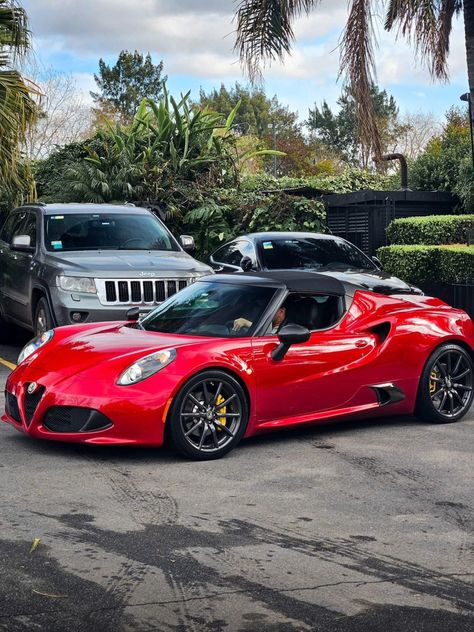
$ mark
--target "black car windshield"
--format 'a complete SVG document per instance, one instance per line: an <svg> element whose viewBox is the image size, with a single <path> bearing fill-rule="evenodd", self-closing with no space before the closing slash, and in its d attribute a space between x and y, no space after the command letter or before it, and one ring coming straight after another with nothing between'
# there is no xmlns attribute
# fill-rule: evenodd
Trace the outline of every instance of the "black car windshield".
<svg viewBox="0 0 474 632"><path fill-rule="evenodd" d="M45 217L44 237L46 250L51 251L116 250L145 250L178 251L179 247L174 239L155 217L131 212L130 214L110 214L104 213L49 215Z"/></svg>
<svg viewBox="0 0 474 632"><path fill-rule="evenodd" d="M238 337L251 336L255 330L261 318L264 311L275 292L275 288L238 284L210 282L201 281L188 287L166 301L143 319L140 324L146 330L156 332L201 336L224 337ZM238 331L234 331L234 321L241 318L251 323L248 327L242 327Z"/></svg>
<svg viewBox="0 0 474 632"><path fill-rule="evenodd" d="M335 269L364 269L373 270L377 268L371 260L355 247L347 242L338 241L334 239L302 238L289 238L285 239L272 239L260 241L263 266L268 269Z"/></svg>

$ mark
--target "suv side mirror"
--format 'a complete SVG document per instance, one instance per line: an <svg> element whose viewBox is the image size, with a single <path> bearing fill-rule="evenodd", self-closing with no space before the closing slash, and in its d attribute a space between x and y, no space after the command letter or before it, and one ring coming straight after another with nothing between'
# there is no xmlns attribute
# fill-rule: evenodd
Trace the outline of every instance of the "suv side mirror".
<svg viewBox="0 0 474 632"><path fill-rule="evenodd" d="M240 263L240 267L244 273L245 272L252 270L253 266L253 263L251 258L247 256L245 256L241 259Z"/></svg>
<svg viewBox="0 0 474 632"><path fill-rule="evenodd" d="M31 246L31 237L28 235L18 235L14 236L10 245L10 249L16 251L30 252L34 252L35 248Z"/></svg>
<svg viewBox="0 0 474 632"><path fill-rule="evenodd" d="M196 248L194 239L192 236L188 235L181 235L179 238L180 245L181 245L183 249L187 252L194 252Z"/></svg>
<svg viewBox="0 0 474 632"><path fill-rule="evenodd" d="M272 359L276 361L280 361L283 359L291 345L301 343L308 341L311 335L310 331L306 328L300 325L294 324L290 324L283 326L278 335L280 343L272 352L271 355Z"/></svg>

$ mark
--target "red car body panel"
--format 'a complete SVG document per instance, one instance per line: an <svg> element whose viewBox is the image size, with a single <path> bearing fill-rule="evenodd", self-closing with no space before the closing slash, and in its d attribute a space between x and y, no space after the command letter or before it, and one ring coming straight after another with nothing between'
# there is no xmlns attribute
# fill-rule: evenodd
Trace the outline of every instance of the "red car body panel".
<svg viewBox="0 0 474 632"><path fill-rule="evenodd" d="M123 323L89 324L57 328L53 339L17 367L8 377L6 390L17 397L21 420L20 424L5 412L1 419L34 437L97 444L124 444L159 446L163 443L166 419L171 402L186 381L204 369L221 368L234 374L246 388L250 406L250 415L245 437L271 429L334 419L413 413L420 376L430 354L439 344L452 341L461 343L474 355L474 326L468 315L437 300L421 296L385 296L357 290L348 310L338 324L327 330L313 332L308 342L292 346L281 362L271 359L271 352L279 343L277 336L224 338L161 334L132 328ZM112 427L99 431L67 434L50 431L41 423L49 407L58 405L86 407L98 410L112 420ZM116 383L120 374L135 361L143 356L165 348L175 348L178 354L173 362L154 375L134 385L120 386ZM35 381L46 388L28 426L24 406L25 385ZM402 399L383 407L374 386L391 383L404 394Z"/></svg>

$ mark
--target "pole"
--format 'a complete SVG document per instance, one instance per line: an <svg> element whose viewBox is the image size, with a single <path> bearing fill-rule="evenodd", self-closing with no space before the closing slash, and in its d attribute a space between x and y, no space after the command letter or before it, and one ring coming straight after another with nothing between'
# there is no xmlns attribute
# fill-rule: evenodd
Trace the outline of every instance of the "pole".
<svg viewBox="0 0 474 632"><path fill-rule="evenodd" d="M273 150L276 151L276 125L275 121L272 121L272 126L273 146ZM277 156L273 154L273 174L276 179L277 176Z"/></svg>
<svg viewBox="0 0 474 632"><path fill-rule="evenodd" d="M468 103L469 113L470 130L471 140L471 154L473 165L473 169L474 167L474 110L472 100L471 93L466 93L460 96L460 100Z"/></svg>

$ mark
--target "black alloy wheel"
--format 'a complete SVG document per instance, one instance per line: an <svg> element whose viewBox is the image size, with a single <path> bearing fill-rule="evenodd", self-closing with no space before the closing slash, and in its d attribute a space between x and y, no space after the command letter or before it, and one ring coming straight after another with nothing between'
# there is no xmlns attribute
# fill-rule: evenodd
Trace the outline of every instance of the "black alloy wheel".
<svg viewBox="0 0 474 632"><path fill-rule="evenodd" d="M46 298L42 297L38 302L35 312L34 321L34 330L35 336L39 336L49 330L53 328L53 321L49 306Z"/></svg>
<svg viewBox="0 0 474 632"><path fill-rule="evenodd" d="M246 429L248 418L248 408L246 396L240 384L235 378L223 371L216 370L199 373L188 381L183 387L173 403L168 420L168 433L175 448L183 455L198 460L216 459L222 457L238 444Z"/></svg>
<svg viewBox="0 0 474 632"><path fill-rule="evenodd" d="M417 415L424 420L440 423L448 423L458 421L470 410L474 397L474 364L468 352L461 346L454 344L444 344L431 355L423 371L419 387L417 406Z"/></svg>

